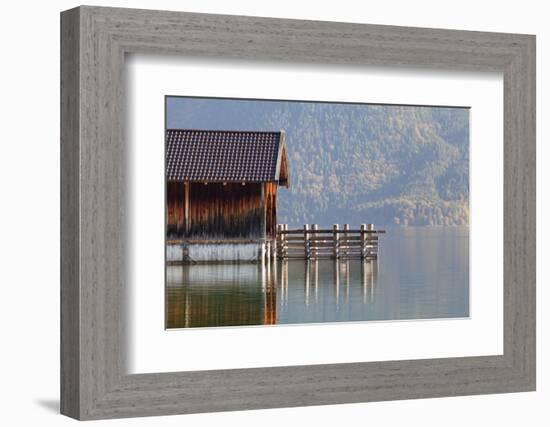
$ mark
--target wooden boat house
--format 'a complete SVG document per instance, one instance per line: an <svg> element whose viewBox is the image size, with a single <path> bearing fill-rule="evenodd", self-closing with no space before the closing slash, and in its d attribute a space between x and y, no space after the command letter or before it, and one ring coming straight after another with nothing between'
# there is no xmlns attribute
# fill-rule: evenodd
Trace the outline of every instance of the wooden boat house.
<svg viewBox="0 0 550 427"><path fill-rule="evenodd" d="M276 237L277 213L277 192L279 186L289 187L289 171L284 132L191 130L169 129L166 133L166 169L167 261L172 262L231 261L253 261L263 258L267 247Z"/></svg>

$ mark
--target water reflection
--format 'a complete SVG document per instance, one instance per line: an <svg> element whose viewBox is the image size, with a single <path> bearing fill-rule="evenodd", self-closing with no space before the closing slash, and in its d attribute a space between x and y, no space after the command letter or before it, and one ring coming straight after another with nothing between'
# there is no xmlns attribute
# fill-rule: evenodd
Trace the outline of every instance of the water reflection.
<svg viewBox="0 0 550 427"><path fill-rule="evenodd" d="M303 322L327 321L323 319L327 304L334 305L338 311L341 305L350 305L350 288L360 286L363 304L373 299L377 267L376 261L343 261L333 260L311 261L295 261L277 260L260 265L250 264L207 264L167 266L167 328L179 328L212 326L267 325L282 323L295 323L284 321L294 317L292 311L300 304L306 308L304 314L310 313L309 321L304 318ZM318 307L321 298L323 305Z"/></svg>
<svg viewBox="0 0 550 427"><path fill-rule="evenodd" d="M277 283L280 283L280 304L282 308L288 305L289 271L289 263L292 272L290 276L291 280L295 283L300 279L299 274L296 274L299 268L304 268L303 279L303 289L304 303L306 307L311 304L319 304L319 287L323 288L322 291L330 295L323 295L332 299L337 308L340 304L341 300L340 291L340 286L344 287L345 293L343 303L349 303L350 293L350 262L354 268L360 269L360 283L362 284L363 300L366 304L368 295L372 298L374 286L376 278L377 266L376 261L351 261L323 260L319 261L313 260L306 260L302 261L278 261L282 271L278 279L273 283L273 287L277 293ZM327 271L332 270L330 275L333 279L334 294L331 298L329 289L330 281L324 280L319 281L319 270L321 264L321 275ZM353 276L352 281L358 277Z"/></svg>
<svg viewBox="0 0 550 427"><path fill-rule="evenodd" d="M381 247L379 261L293 260L289 261L279 260L262 264L216 264L167 266L167 287L166 292L167 328L178 328L356 321L453 317L463 317L469 314L468 257L468 230L422 229L403 229L387 234Z"/></svg>

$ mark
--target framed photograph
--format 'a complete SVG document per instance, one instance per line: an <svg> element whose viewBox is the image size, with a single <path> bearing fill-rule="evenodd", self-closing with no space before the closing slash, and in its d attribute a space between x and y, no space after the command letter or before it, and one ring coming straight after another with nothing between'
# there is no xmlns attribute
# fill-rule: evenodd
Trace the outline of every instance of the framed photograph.
<svg viewBox="0 0 550 427"><path fill-rule="evenodd" d="M535 36L83 6L61 13L61 412L79 420L313 405L535 390Z"/></svg>

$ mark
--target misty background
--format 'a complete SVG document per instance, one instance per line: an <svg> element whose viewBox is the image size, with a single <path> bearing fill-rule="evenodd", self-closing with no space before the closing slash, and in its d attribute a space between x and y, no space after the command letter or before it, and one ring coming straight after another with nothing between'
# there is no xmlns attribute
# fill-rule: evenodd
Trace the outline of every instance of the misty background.
<svg viewBox="0 0 550 427"><path fill-rule="evenodd" d="M166 97L166 128L229 130L285 131L290 167L291 184L289 189L281 188L278 193L278 222L288 224L292 227L310 223L329 226L335 223L371 223L388 226L446 226L469 225L469 108L379 105L176 97Z"/></svg>

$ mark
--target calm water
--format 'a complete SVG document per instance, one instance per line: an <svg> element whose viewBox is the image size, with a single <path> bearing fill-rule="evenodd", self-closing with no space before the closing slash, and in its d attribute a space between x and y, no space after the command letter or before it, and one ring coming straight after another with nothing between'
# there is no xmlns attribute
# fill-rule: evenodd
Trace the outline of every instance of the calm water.
<svg viewBox="0 0 550 427"><path fill-rule="evenodd" d="M448 228L404 228L388 229L387 234L380 236L379 262L343 261L326 260L318 261L279 261L268 264L235 264L167 266L167 328L202 327L383 320L468 317L469 310L469 240L467 227Z"/></svg>

